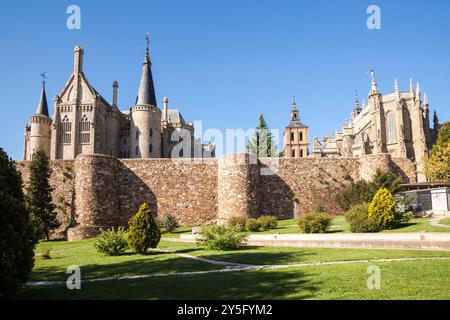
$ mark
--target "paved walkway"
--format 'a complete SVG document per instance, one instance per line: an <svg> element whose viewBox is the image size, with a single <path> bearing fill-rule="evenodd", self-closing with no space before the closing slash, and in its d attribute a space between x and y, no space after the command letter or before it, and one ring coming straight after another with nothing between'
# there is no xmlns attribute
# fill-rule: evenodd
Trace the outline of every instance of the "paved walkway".
<svg viewBox="0 0 450 320"><path fill-rule="evenodd" d="M450 218L448 217L436 216L438 217L432 217L430 220L430 225L438 227L441 227L450 228L450 226L448 225L442 224L439 222L445 219Z"/></svg>

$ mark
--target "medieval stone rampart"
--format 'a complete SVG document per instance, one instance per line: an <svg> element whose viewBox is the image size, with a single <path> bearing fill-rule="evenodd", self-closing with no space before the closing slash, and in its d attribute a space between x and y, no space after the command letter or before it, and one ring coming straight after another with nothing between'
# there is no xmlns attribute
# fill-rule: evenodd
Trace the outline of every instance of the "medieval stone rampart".
<svg viewBox="0 0 450 320"><path fill-rule="evenodd" d="M275 215L281 218L292 218L313 208L320 203L330 212L338 214L340 210L334 199L338 192L353 182L362 179L368 179L380 168L385 170L389 169L403 176L405 182L415 182L417 178L415 166L409 159L393 158L388 154L366 156L359 158L262 158L256 159L252 154L233 154L217 159L122 159L101 155L79 155L75 161L51 160L53 171L50 184L55 188L52 199L64 198L69 205L65 212L58 216L66 221L76 220L64 226L68 229L68 239L73 240L95 236L100 228L124 225L138 210L141 204L145 202L149 204L155 216L174 214L182 225L195 226L225 221L232 216L256 217L265 214ZM17 166L26 180L28 175L27 162L18 162Z"/></svg>

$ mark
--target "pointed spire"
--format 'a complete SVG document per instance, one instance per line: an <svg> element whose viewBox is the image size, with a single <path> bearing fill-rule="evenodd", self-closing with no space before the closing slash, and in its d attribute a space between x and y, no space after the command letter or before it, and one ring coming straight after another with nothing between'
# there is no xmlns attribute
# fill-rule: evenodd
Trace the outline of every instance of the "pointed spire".
<svg viewBox="0 0 450 320"><path fill-rule="evenodd" d="M429 105L428 97L426 93L424 93L424 105L427 109Z"/></svg>
<svg viewBox="0 0 450 320"><path fill-rule="evenodd" d="M412 78L410 78L409 85L409 90L411 95L415 94L414 93L414 83Z"/></svg>
<svg viewBox="0 0 450 320"><path fill-rule="evenodd" d="M355 90L355 105L354 112L357 114L359 114L361 111L362 110L359 102L359 98L357 90Z"/></svg>
<svg viewBox="0 0 450 320"><path fill-rule="evenodd" d="M440 124L439 126L439 121L436 109L434 112L433 119L434 130L437 132L438 128L439 130Z"/></svg>
<svg viewBox="0 0 450 320"><path fill-rule="evenodd" d="M371 86L370 95L374 94L378 94L379 92L377 84L375 77L375 73L374 70L370 70L371 78Z"/></svg>
<svg viewBox="0 0 450 320"><path fill-rule="evenodd" d="M48 107L45 89L46 80L47 78L45 73L44 71L41 75L42 79L42 86L40 98L36 111L35 115L43 115L48 117L49 115L48 111Z"/></svg>
<svg viewBox="0 0 450 320"><path fill-rule="evenodd" d="M138 95L136 101L136 105L150 105L157 106L156 97L154 87L153 79L151 69L151 65L149 51L149 44L150 42L149 37L148 32L146 37L147 43L145 58L142 67L142 71L141 78L138 91Z"/></svg>
<svg viewBox="0 0 450 320"><path fill-rule="evenodd" d="M419 82L417 82L416 91L416 95L415 93L416 97L416 100L420 100L421 91L420 90L420 86Z"/></svg>
<svg viewBox="0 0 450 320"><path fill-rule="evenodd" d="M293 96L292 108L291 113L291 125L298 125L300 124L298 111L296 102L296 98L297 97Z"/></svg>
<svg viewBox="0 0 450 320"><path fill-rule="evenodd" d="M398 100L400 99L400 95L398 82L397 78L395 78L394 85L394 94L396 99Z"/></svg>

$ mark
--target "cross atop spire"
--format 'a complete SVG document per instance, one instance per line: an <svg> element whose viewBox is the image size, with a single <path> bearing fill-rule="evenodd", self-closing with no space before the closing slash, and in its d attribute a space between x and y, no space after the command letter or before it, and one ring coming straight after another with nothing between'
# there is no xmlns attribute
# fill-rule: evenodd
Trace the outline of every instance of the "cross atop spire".
<svg viewBox="0 0 450 320"><path fill-rule="evenodd" d="M355 108L354 110L356 114L359 114L362 110L360 105L358 92L359 91L355 90Z"/></svg>
<svg viewBox="0 0 450 320"><path fill-rule="evenodd" d="M297 110L296 105L296 98L294 94L293 99L292 108L293 110Z"/></svg>

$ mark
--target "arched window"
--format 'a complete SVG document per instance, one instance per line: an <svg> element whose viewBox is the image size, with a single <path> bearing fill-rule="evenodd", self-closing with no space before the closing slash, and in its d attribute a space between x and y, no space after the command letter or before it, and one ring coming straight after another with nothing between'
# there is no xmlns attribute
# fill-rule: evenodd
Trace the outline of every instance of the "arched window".
<svg viewBox="0 0 450 320"><path fill-rule="evenodd" d="M387 142L388 144L397 142L396 141L396 127L395 118L393 113L388 113L386 119L387 138Z"/></svg>
<svg viewBox="0 0 450 320"><path fill-rule="evenodd" d="M149 147L149 152L152 153L153 151L153 146L151 143Z"/></svg>
<svg viewBox="0 0 450 320"><path fill-rule="evenodd" d="M299 140L302 141L303 141L303 132L300 132L299 136Z"/></svg>
<svg viewBox="0 0 450 320"><path fill-rule="evenodd" d="M90 143L90 129L91 125L85 113L82 117L80 122L79 123L79 128L78 135L79 143L83 144L87 144Z"/></svg>
<svg viewBox="0 0 450 320"><path fill-rule="evenodd" d="M294 141L295 136L293 131L292 133L291 131L291 141Z"/></svg>
<svg viewBox="0 0 450 320"><path fill-rule="evenodd" d="M304 154L304 152L302 148L300 151L300 157L303 158Z"/></svg>
<svg viewBox="0 0 450 320"><path fill-rule="evenodd" d="M150 137L153 137L153 130L154 129L150 128Z"/></svg>
<svg viewBox="0 0 450 320"><path fill-rule="evenodd" d="M179 153L179 157L182 158L184 154L184 150L182 148Z"/></svg>
<svg viewBox="0 0 450 320"><path fill-rule="evenodd" d="M71 143L71 123L67 115L66 114L61 122L61 124L59 136L59 142L62 143L66 144L67 143Z"/></svg>
<svg viewBox="0 0 450 320"><path fill-rule="evenodd" d="M292 150L292 156L294 159L296 155L295 150L296 149Z"/></svg>

